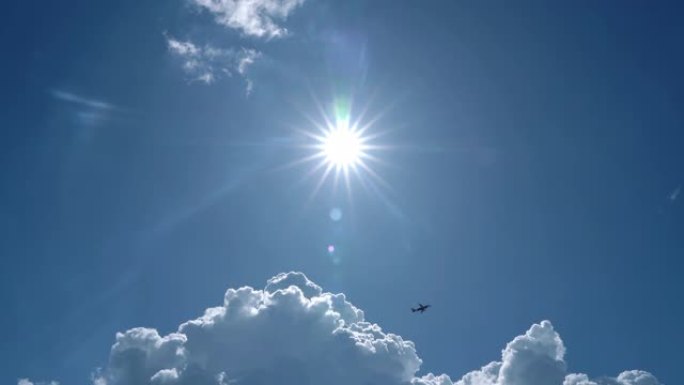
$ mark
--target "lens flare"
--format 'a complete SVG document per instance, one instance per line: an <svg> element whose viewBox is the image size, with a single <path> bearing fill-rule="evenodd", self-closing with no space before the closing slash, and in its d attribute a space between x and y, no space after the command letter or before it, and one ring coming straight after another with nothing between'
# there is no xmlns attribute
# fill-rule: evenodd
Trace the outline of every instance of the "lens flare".
<svg viewBox="0 0 684 385"><path fill-rule="evenodd" d="M331 220L335 221L336 222L341 220L342 218L342 210L336 207L332 209L331 208L329 215Z"/></svg>

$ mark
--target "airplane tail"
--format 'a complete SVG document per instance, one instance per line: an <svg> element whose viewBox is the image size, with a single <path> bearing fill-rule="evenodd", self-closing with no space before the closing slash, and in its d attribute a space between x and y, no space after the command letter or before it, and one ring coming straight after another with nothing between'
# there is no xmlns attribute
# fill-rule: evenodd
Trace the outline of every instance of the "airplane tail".
<svg viewBox="0 0 684 385"><path fill-rule="evenodd" d="M417 310L418 309L412 308L411 307L411 311L415 313Z"/></svg>

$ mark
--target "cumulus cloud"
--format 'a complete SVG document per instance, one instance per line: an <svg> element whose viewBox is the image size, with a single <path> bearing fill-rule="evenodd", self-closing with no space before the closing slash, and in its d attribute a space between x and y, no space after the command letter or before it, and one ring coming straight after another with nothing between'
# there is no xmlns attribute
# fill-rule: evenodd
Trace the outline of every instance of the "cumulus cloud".
<svg viewBox="0 0 684 385"><path fill-rule="evenodd" d="M429 375L413 382L414 384L437 385L565 385L662 385L652 374L642 371L625 371L614 378L608 377L597 379L591 379L585 374L567 374L566 369L567 365L564 359L566 349L562 340L549 321L544 321L539 324L535 324L523 335L518 336L508 343L502 352L501 361L494 361L475 371L468 373L459 380L454 382L447 378Z"/></svg>
<svg viewBox="0 0 684 385"><path fill-rule="evenodd" d="M181 59L183 70L190 76L192 80L199 81L209 85L223 76L231 76L235 71L246 80L248 93L252 90L252 81L247 77L248 68L261 56L260 52L253 49L242 48L240 49L227 49L217 48L210 45L199 46L190 41L183 41L167 36L167 44L170 52Z"/></svg>
<svg viewBox="0 0 684 385"><path fill-rule="evenodd" d="M217 22L227 27L241 31L245 35L256 37L269 39L283 36L287 34L287 30L283 27L277 24L277 21L281 21L286 19L290 13L303 4L305 0L193 0L195 4L213 14Z"/></svg>
<svg viewBox="0 0 684 385"><path fill-rule="evenodd" d="M533 325L527 332L508 343L502 353L500 361L495 361L454 381L447 375L428 375L416 377L422 362L413 343L366 320L364 312L350 303L344 295L325 292L302 273L287 273L271 278L263 290L246 287L226 291L222 305L206 309L203 315L180 325L177 331L164 336L150 328L136 328L117 334L108 363L93 379L95 385L221 385L235 384L256 385L276 384L327 385L381 384L389 385L661 385L650 373L639 371L627 371L614 378L591 379L585 374L566 374L565 346L550 322L546 321Z"/></svg>
<svg viewBox="0 0 684 385"><path fill-rule="evenodd" d="M181 384L188 385L233 383L256 384L288 383L307 384L362 384L371 383L400 384L409 382L421 364L413 344L394 334L384 332L379 326L365 321L363 312L349 303L343 294L326 293L300 273L280 274L271 279L263 291L247 287L227 290L222 306L207 309L203 316L180 325L176 333L161 337L155 329L137 328L117 335L108 366L102 375L108 385L169 384Z"/></svg>
<svg viewBox="0 0 684 385"><path fill-rule="evenodd" d="M651 374L645 371L633 370L631 371L625 371L615 378L604 378L596 380L590 380L586 374L571 374L567 375L562 385L660 385L659 381Z"/></svg>
<svg viewBox="0 0 684 385"><path fill-rule="evenodd" d="M492 362L479 370L468 373L455 384L462 385L537 385L562 384L564 380L566 371L566 364L564 360L565 348L560 337L554 330L550 322L544 320L542 323L533 325L525 334L514 338L502 352L501 361Z"/></svg>

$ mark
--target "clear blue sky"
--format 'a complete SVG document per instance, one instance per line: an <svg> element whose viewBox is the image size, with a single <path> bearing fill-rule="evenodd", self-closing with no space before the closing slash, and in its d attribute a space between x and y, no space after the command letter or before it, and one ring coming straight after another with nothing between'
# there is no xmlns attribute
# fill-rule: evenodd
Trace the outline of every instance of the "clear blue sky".
<svg viewBox="0 0 684 385"><path fill-rule="evenodd" d="M453 379L498 357L503 344L535 322L550 318L567 345L570 370L602 376L634 368L649 370L665 384L676 384L684 340L682 303L684 263L684 150L684 64L682 8L676 1L308 1L277 23L288 30L287 36L259 37L220 24L188 1L94 1L42 2L30 0L3 5L0 107L0 300L1 306L0 383L11 384L18 378L59 379L63 385L87 384L90 371L106 364L115 333L136 326L156 327L165 334L219 302L226 287L258 286L280 271L300 270L330 292L342 292L383 328L414 341L424 362L421 372L449 373ZM373 184L367 172L351 179L349 190L328 180L312 195L321 173L307 176L315 163L281 167L310 154L297 130L315 130L307 116L320 117L316 101L328 112L335 100L353 100L352 116L380 117L367 131L379 146L372 168L388 185ZM435 305L423 318L412 317L406 310L420 300ZM189 63L187 52L169 42L194 44L196 64ZM328 211L340 207L343 219L332 222ZM326 250L329 244L337 247L333 259Z"/></svg>

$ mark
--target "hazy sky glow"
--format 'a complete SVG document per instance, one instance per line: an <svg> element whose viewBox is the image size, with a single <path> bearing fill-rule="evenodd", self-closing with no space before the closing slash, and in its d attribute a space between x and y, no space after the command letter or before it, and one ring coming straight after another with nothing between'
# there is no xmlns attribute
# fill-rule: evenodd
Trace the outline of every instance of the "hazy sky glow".
<svg viewBox="0 0 684 385"><path fill-rule="evenodd" d="M0 256L0 301L3 305L0 385L258 385L279 382L296 384L509 385L676 385L679 378L684 318L681 302L684 246L684 147L682 7L678 2L541 1L249 0L70 1L62 2L13 2L4 6L0 147ZM423 314L410 313L418 302L434 305Z"/></svg>

